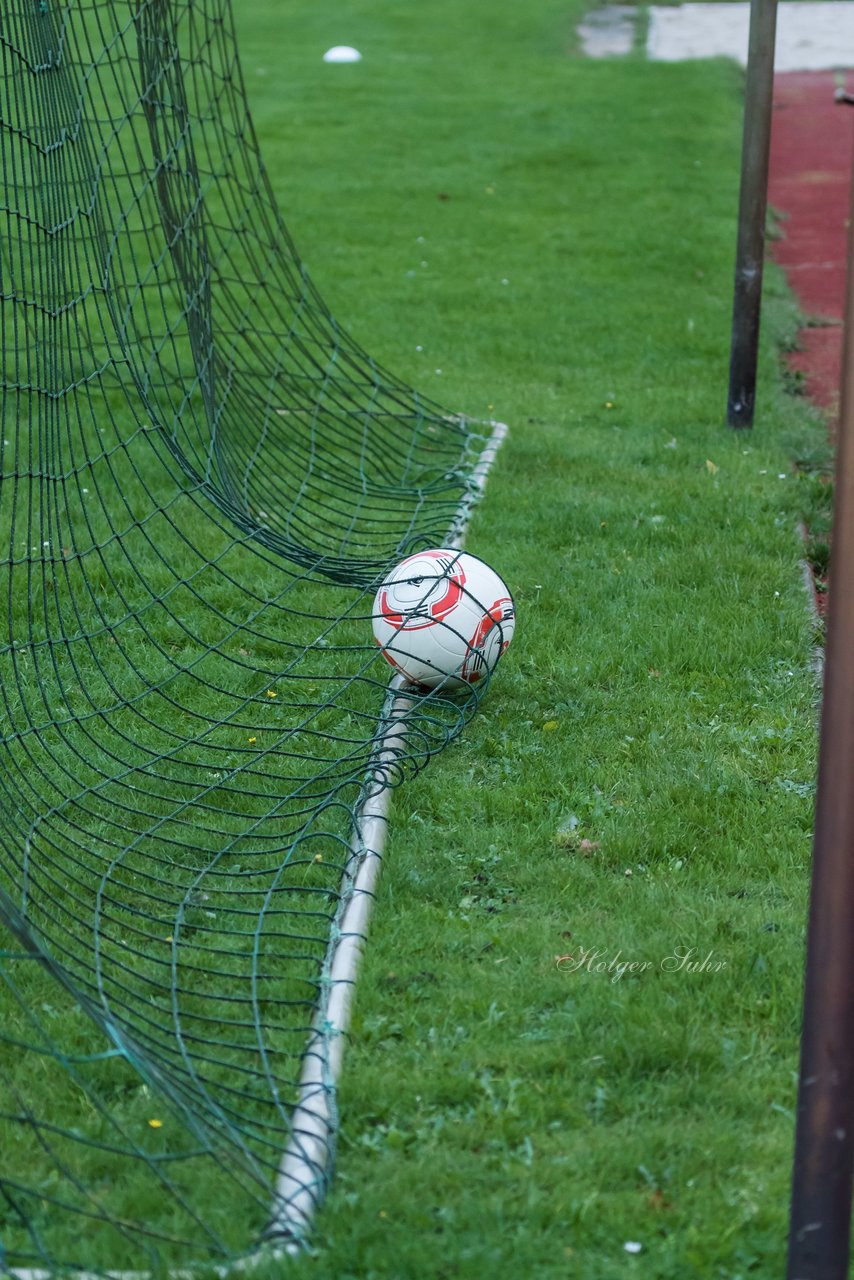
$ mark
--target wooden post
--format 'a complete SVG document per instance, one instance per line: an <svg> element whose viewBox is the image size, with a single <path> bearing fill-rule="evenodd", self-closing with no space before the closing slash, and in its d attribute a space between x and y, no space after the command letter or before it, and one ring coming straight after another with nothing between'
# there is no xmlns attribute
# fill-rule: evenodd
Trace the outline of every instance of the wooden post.
<svg viewBox="0 0 854 1280"><path fill-rule="evenodd" d="M772 106L777 0L751 0L748 59L744 116L740 190L727 419L731 427L746 428L753 425L764 253Z"/></svg>
<svg viewBox="0 0 854 1280"><path fill-rule="evenodd" d="M787 1280L845 1280L848 1274L854 1165L854 226L849 231L847 287L843 356L841 415L835 477L827 645L821 721L811 897L808 934L801 1057L790 1226Z"/></svg>

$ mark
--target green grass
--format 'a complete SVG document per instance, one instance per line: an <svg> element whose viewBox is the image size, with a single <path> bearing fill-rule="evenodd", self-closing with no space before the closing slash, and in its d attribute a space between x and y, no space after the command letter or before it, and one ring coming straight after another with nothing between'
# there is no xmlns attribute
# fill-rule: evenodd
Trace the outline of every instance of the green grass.
<svg viewBox="0 0 854 1280"><path fill-rule="evenodd" d="M571 28L583 5L495 0L490 6L294 3L287 12L246 0L238 15L248 93L271 182L315 281L341 323L385 365L452 409L511 426L467 542L506 577L518 602L518 630L478 719L424 773L399 791L340 1094L342 1125L335 1182L308 1255L274 1272L312 1280L522 1275L532 1280L779 1276L785 1240L814 756L814 633L803 588L796 521L823 496L791 459L821 452L821 424L782 390L775 345L793 329L793 307L771 274L756 431L735 436L723 426L740 126L740 73L726 62L674 66L579 60ZM208 1218L240 1246L229 1195L211 1168L182 1175ZM136 1142L170 1142L147 1128L151 1099L117 1080L114 1105ZM354 43L365 55L357 66L325 66L319 55L337 42ZM706 968L694 973L668 959L687 947ZM141 1187L129 1180L119 1203L140 1209ZM95 1066L109 1095L113 1061ZM32 1107L49 1110L49 1077ZM73 1125L73 1097L59 1122Z"/></svg>

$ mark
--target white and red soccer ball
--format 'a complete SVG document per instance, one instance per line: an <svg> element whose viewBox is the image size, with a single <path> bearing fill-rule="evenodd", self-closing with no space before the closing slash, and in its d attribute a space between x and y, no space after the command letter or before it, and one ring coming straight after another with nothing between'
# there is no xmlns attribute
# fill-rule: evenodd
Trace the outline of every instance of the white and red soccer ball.
<svg viewBox="0 0 854 1280"><path fill-rule="evenodd" d="M389 663L411 682L453 692L474 685L492 671L511 640L515 625L514 604L508 588L492 568L471 554L453 549L432 549L416 553L401 561L382 583L375 597L372 620L375 639Z"/></svg>

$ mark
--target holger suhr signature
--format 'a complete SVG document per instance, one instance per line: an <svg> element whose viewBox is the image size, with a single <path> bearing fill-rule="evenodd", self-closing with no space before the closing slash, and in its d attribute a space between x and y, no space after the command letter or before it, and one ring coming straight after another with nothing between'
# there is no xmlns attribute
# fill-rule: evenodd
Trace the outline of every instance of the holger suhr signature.
<svg viewBox="0 0 854 1280"><path fill-rule="evenodd" d="M575 953L555 956L556 967L563 972L574 973L582 972L608 975L611 982L617 982L627 975L635 975L654 970L694 974L719 972L728 967L728 960L715 955L714 949L704 953L698 947L678 946L666 955L655 960L625 958L621 949L609 955L604 949L579 947Z"/></svg>

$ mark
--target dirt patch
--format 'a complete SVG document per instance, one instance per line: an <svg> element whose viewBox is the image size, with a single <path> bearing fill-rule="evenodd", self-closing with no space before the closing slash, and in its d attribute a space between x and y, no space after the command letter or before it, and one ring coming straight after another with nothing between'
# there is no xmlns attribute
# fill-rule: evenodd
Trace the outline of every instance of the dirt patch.
<svg viewBox="0 0 854 1280"><path fill-rule="evenodd" d="M772 256L785 270L792 288L811 322L799 333L799 350L789 354L789 368L813 401L826 411L832 426L838 415L852 150L854 146L854 108L835 102L835 91L847 77L830 71L780 73L775 76L768 203L782 216L782 237L772 245Z"/></svg>
<svg viewBox="0 0 854 1280"><path fill-rule="evenodd" d="M838 425L852 156L854 145L854 108L836 101L836 89L851 89L849 74L826 72L788 72L775 75L768 201L781 217L782 238L772 244L772 255L783 268L809 322L798 334L797 349L786 356L793 388L804 392L825 412L831 437ZM826 614L829 531L803 526L808 581L817 618ZM821 477L831 483L832 475Z"/></svg>

